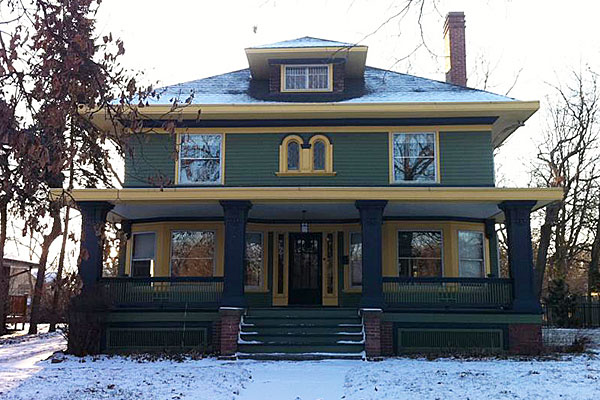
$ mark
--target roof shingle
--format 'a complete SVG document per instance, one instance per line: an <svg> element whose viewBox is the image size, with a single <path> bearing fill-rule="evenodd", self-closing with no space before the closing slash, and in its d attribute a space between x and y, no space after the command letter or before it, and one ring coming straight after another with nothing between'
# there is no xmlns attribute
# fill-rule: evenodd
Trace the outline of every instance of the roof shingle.
<svg viewBox="0 0 600 400"><path fill-rule="evenodd" d="M303 103L311 102L362 103L442 102L464 102L515 101L515 99L481 90L464 87L429 79L366 66L364 81L355 79L348 83L346 93L341 95L321 94L301 94L275 96L268 91L268 82L252 82L249 68L165 87L157 91L160 97L150 100L148 104L169 104L175 99L183 101L193 94L192 104L281 104L293 102Z"/></svg>

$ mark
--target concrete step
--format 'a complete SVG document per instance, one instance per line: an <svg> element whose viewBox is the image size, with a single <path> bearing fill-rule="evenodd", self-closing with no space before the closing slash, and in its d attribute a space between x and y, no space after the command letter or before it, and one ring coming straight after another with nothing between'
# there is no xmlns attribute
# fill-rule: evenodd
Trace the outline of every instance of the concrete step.
<svg viewBox="0 0 600 400"><path fill-rule="evenodd" d="M297 354L300 353L304 354L309 353L323 353L332 354L352 353L356 354L361 353L364 349L364 344L338 344L334 345L327 343L294 344L278 343L270 343L268 344L238 344L238 353L252 354L267 353L280 353L284 354L289 353Z"/></svg>
<svg viewBox="0 0 600 400"><path fill-rule="evenodd" d="M250 326L278 326L282 327L303 326L326 327L352 325L362 324L361 318L326 318L328 317L320 318L287 318L265 317L259 317L245 316L242 324Z"/></svg>
<svg viewBox="0 0 600 400"><path fill-rule="evenodd" d="M351 342L355 344L363 344L363 337L362 333L358 334L346 335L316 334L311 333L305 334L286 334L260 335L240 333L241 339L239 343L250 342L260 342L264 344L268 343L295 344L306 344L323 343L335 345L344 343L348 344Z"/></svg>
<svg viewBox="0 0 600 400"><path fill-rule="evenodd" d="M365 359L364 352L358 353L296 353L298 354L290 353L238 353L237 355L238 359L265 360L278 360L301 361L321 360L332 359L355 360L361 360Z"/></svg>
<svg viewBox="0 0 600 400"><path fill-rule="evenodd" d="M287 326L283 330L281 326L274 326L256 325L254 326L242 325L242 332L255 332L261 335L280 334L284 332L287 334L306 334L310 333L319 334L329 334L336 335L340 333L352 333L361 334L363 329L361 324L346 324L346 326Z"/></svg>
<svg viewBox="0 0 600 400"><path fill-rule="evenodd" d="M245 315L248 317L258 317L267 318L271 317L282 318L345 318L347 317L354 318L358 317L358 310L350 308L289 308L250 308Z"/></svg>

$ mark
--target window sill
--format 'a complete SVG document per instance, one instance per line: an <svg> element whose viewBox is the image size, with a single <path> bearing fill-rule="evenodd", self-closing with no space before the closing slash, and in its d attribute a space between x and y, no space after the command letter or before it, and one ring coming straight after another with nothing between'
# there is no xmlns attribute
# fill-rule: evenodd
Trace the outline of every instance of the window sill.
<svg viewBox="0 0 600 400"><path fill-rule="evenodd" d="M333 92L333 88L328 88L326 89L283 89L279 92L284 93L329 93Z"/></svg>
<svg viewBox="0 0 600 400"><path fill-rule="evenodd" d="M247 293L270 293L270 291L265 289L259 288L245 288L244 292Z"/></svg>
<svg viewBox="0 0 600 400"><path fill-rule="evenodd" d="M345 288L344 290L343 288L343 293L357 294L362 293L362 289L360 288Z"/></svg>
<svg viewBox="0 0 600 400"><path fill-rule="evenodd" d="M335 176L336 172L314 171L305 171L307 172L296 171L292 172L288 171L289 172L278 172L274 173L278 176L285 177L314 176L321 177L331 176Z"/></svg>

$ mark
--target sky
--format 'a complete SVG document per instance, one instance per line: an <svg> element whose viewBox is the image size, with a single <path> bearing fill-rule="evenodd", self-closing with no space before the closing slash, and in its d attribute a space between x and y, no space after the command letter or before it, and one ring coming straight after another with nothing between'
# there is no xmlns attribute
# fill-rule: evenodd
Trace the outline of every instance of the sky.
<svg viewBox="0 0 600 400"><path fill-rule="evenodd" d="M220 0L216 1L168 0L103 0L98 14L97 27L99 35L111 33L124 41L126 52L122 61L126 67L144 72L147 82L165 85L192 80L246 68L248 63L243 48L305 36L369 45L367 65L408 73L432 79L444 80L443 37L443 21L449 11L464 11L466 16L466 42L469 86L483 88L483 71L490 70L489 90L503 95L516 82L509 95L520 100L541 100L541 109L498 150L496 158L498 184L504 186L526 186L530 184L528 170L540 141L549 102L555 92L553 86L568 84L571 72L583 69L588 65L600 73L600 36L598 32L599 2L576 0L566 1L516 0L426 0L419 26L416 9L410 11L404 18L395 17L407 0ZM426 43L414 53L419 43Z"/></svg>
<svg viewBox="0 0 600 400"><path fill-rule="evenodd" d="M490 70L488 90L503 94L516 82L509 95L520 100L541 100L541 110L499 150L496 159L499 183L505 186L526 186L530 183L528 169L539 142L549 98L554 92L552 85L568 84L569 72L591 66L600 72L600 36L597 31L600 4L596 1L484 0L426 0L419 26L416 8L403 17L393 18L406 4L406 0L251 0L247 1L135 0L104 0L98 16L98 29L102 32L111 32L124 40L127 51L123 60L125 65L133 69L144 71L149 82L166 85L205 77L245 68L248 64L243 48L305 36L369 45L367 65L444 81L443 36L443 21L449 11L464 11L466 16L466 39L469 86L483 88L483 71ZM424 45L406 60L416 47L424 41Z"/></svg>

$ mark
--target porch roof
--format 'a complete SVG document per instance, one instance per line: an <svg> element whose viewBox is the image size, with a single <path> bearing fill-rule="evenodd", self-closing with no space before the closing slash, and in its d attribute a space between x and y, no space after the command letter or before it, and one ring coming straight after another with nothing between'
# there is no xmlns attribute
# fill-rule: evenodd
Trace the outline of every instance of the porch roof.
<svg viewBox="0 0 600 400"><path fill-rule="evenodd" d="M389 202L384 214L385 218L462 218L503 220L503 215L497 204L504 201L519 200L536 201L535 210L562 199L563 193L561 188L484 188L462 187L274 187L252 188L211 187L193 188L176 188L76 189L66 195L77 202L102 201L115 205L110 216L112 220L129 219L183 218L219 218L223 216L219 200L248 200L254 203L248 218L260 220L298 220L304 217L310 220L351 220L359 217L354 200L385 200ZM53 189L52 194L57 197L63 193L63 189Z"/></svg>

